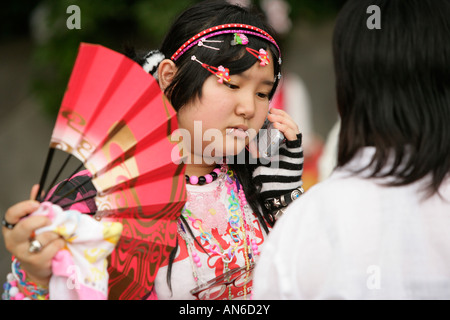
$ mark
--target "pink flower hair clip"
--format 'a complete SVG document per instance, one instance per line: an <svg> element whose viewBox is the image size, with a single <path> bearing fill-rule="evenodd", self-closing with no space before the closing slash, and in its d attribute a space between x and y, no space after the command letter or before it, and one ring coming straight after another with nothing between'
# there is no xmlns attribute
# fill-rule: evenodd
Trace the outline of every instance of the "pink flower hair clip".
<svg viewBox="0 0 450 320"><path fill-rule="evenodd" d="M224 67L221 65L218 67L211 66L198 60L194 54L191 58L192 61L195 61L199 63L203 67L215 75L219 78L218 81L219 83L223 83L225 79L225 81L230 82L231 80L230 76L229 69Z"/></svg>
<svg viewBox="0 0 450 320"><path fill-rule="evenodd" d="M269 64L270 62L270 60L268 56L268 53L263 49L262 48L258 51L254 49L247 47L246 50L254 56L259 60L260 60L260 64L261 66L265 66Z"/></svg>
<svg viewBox="0 0 450 320"><path fill-rule="evenodd" d="M234 38L231 42L232 47L233 46L238 45L247 45L249 42L248 37L241 33L234 33Z"/></svg>

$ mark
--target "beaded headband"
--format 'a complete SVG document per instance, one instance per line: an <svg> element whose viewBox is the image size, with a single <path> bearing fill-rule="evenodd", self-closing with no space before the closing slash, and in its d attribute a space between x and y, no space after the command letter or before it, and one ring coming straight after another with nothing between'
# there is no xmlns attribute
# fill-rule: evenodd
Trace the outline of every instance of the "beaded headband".
<svg viewBox="0 0 450 320"><path fill-rule="evenodd" d="M172 55L171 60L175 61L188 50L200 42L204 42L208 38L223 34L236 33L244 34L248 34L262 38L270 42L277 48L279 55L279 64L281 64L281 51L278 45L272 36L263 30L259 28L250 25L234 23L225 24L209 28L197 34L187 41Z"/></svg>

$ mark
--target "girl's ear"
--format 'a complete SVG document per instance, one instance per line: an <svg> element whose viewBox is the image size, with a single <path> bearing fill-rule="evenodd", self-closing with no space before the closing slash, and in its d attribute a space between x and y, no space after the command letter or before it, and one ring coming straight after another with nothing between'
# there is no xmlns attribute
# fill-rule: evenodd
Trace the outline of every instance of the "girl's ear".
<svg viewBox="0 0 450 320"><path fill-rule="evenodd" d="M161 88L162 91L166 91L165 90L170 84L172 82L175 75L177 71L177 68L175 64L172 60L168 59L164 59L159 65L158 70L158 74L159 84Z"/></svg>

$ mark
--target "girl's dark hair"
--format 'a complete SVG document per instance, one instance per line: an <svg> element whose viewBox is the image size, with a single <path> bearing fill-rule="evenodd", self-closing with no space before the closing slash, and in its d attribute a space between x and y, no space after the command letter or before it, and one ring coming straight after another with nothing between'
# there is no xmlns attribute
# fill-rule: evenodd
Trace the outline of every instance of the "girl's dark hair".
<svg viewBox="0 0 450 320"><path fill-rule="evenodd" d="M221 49L219 51L194 46L175 61L178 70L171 84L166 88L165 93L174 108L178 111L185 105L197 97L201 97L203 83L212 74L199 64L191 60L192 55L196 56L198 60L213 66L222 65L230 69L230 74L239 74L250 68L257 62L257 58L247 52L245 46L257 50L264 48L271 51L274 68L274 85L269 96L269 100L273 97L279 81L277 76L280 71L279 53L276 47L270 42L259 37L246 34L249 39L247 46L238 45L232 47L233 34L223 34L209 39L220 40L224 42L215 45ZM172 25L161 45L160 51L169 59L187 40L208 28L229 23L239 23L251 25L267 32L275 37L273 30L260 13L254 9L232 5L225 1L203 1L191 7L182 13ZM273 220L264 206L256 187L252 182L252 171L255 166L248 164L236 164L243 161L233 161L229 166L234 171L243 187L249 204L257 215L264 229L268 232L267 224L273 227ZM245 159L249 158L248 152L244 149Z"/></svg>
<svg viewBox="0 0 450 320"><path fill-rule="evenodd" d="M370 164L372 178L390 176L395 180L388 185L396 186L410 184L430 174L432 178L426 189L429 195L435 194L450 171L450 0L349 0L340 12L336 22L333 40L333 49L336 77L337 102L341 121L337 166L343 166L349 162L362 147L374 146L376 151ZM380 7L381 29L370 29L366 24L372 13L367 12L371 4ZM395 154L393 165L387 173L380 170L387 164L393 150Z"/></svg>
<svg viewBox="0 0 450 320"><path fill-rule="evenodd" d="M240 45L232 46L233 34L224 34L209 38L213 40L220 40L224 41L213 45L219 47L220 51L194 46L175 61L177 72L171 84L165 89L165 93L175 110L178 111L193 99L202 96L202 87L205 80L212 74L196 62L190 61L193 54L198 60L215 67L222 65L230 70L230 75L242 73L253 66L257 62L257 58L247 52L245 46L258 50L262 48L271 52L274 69L274 85L269 95L270 100L273 96L279 83L278 75L282 66L278 63L279 55L278 49L270 42L256 36L246 34L249 40L248 45L244 46ZM195 35L208 28L229 23L239 23L251 25L265 31L275 38L274 31L259 12L253 9L232 5L223 0L221 1L203 1L191 7L182 13L171 26L159 50L160 50L168 60L184 43ZM269 233L267 225L273 226L274 221L264 205L257 188L252 181L252 172L255 166L248 163L244 164L239 164L243 154L236 156L229 166L235 173L243 189L249 204L257 216L264 230ZM169 258L169 263L167 279L170 288L170 281L171 269L177 249L176 247ZM128 52L130 56L140 64L144 63L143 57L136 57L134 52ZM248 151L243 149L245 159L249 159Z"/></svg>
<svg viewBox="0 0 450 320"><path fill-rule="evenodd" d="M191 100L201 96L203 83L212 74L197 63L191 62L191 58L194 54L197 59L205 63L216 67L222 65L229 69L231 75L241 73L253 66L257 60L254 56L246 52L245 46L258 50L262 47L271 51L274 62L274 76L276 82L269 96L272 97L278 84L278 80L275 76L281 70L278 63L279 53L273 44L261 38L246 34L250 41L248 45L244 46L240 45L232 46L233 34L223 34L209 39L224 41L213 45L221 49L215 50L194 46L182 55L175 62L178 69L173 81L166 89L165 93L172 105L177 111ZM223 0L221 1L203 1L183 12L173 24L162 43L160 50L168 59L189 39L205 29L215 26L234 22L251 25L262 29L273 36L273 31L260 14L254 10L232 5Z"/></svg>

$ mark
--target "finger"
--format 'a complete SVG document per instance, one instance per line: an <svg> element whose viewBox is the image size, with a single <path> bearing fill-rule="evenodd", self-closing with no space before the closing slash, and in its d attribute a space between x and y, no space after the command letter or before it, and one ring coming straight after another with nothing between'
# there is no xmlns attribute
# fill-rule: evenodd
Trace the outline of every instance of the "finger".
<svg viewBox="0 0 450 320"><path fill-rule="evenodd" d="M291 122L295 123L294 121L290 115L283 111L279 111L275 113L273 112L269 113L268 116L276 117L278 119L285 119L290 121Z"/></svg>
<svg viewBox="0 0 450 320"><path fill-rule="evenodd" d="M287 125L282 123L276 122L274 122L274 128L275 128L282 132L287 140L291 141L295 141L297 138L297 133L291 128Z"/></svg>
<svg viewBox="0 0 450 320"><path fill-rule="evenodd" d="M297 129L298 128L294 129L289 125L284 123L278 122L273 122L273 126L274 128L279 130L284 135L286 139L290 141L294 141L297 140L297 136L299 132Z"/></svg>
<svg viewBox="0 0 450 320"><path fill-rule="evenodd" d="M39 184L35 184L31 189L30 196L30 200L35 200L38 193L40 187Z"/></svg>
<svg viewBox="0 0 450 320"><path fill-rule="evenodd" d="M44 227L50 224L52 222L47 217L41 216L32 216L26 218L19 221L12 232L15 241L21 242L28 241L32 236L37 229Z"/></svg>
<svg viewBox="0 0 450 320"><path fill-rule="evenodd" d="M31 243L30 242L31 237L31 232L22 232L15 229L10 232L4 235L5 245L6 249L14 256L21 260L27 261L30 256L30 251L29 253Z"/></svg>
<svg viewBox="0 0 450 320"><path fill-rule="evenodd" d="M280 115L289 116L289 114L283 110L282 109L274 108L270 108L269 113L272 114Z"/></svg>
<svg viewBox="0 0 450 320"><path fill-rule="evenodd" d="M290 114L285 111L281 109L273 108L272 107L269 111L269 114L278 115L287 118L291 119L293 122L292 116L291 118Z"/></svg>
<svg viewBox="0 0 450 320"><path fill-rule="evenodd" d="M48 261L52 259L57 252L65 247L66 242L63 238L59 237L54 238L52 237L48 237L47 239L39 238L42 240L38 240L42 246L41 250L37 252L30 252L29 250L31 243L29 242L23 245L22 250L22 260L27 263L37 267L45 267ZM47 242L51 238L53 238L52 240Z"/></svg>
<svg viewBox="0 0 450 320"><path fill-rule="evenodd" d="M23 268L27 273L27 277L33 282L37 284L44 285L48 285L48 281L52 273L52 260L58 252L65 247L65 240L59 238L52 241L42 248L41 252L33 253L29 253L26 247L27 252L25 256L19 260L23 266Z"/></svg>
<svg viewBox="0 0 450 320"><path fill-rule="evenodd" d="M53 232L46 232L41 234L40 234L33 239L36 240L40 243L42 247L41 251L37 252L30 252L31 241L28 239L19 243L16 243L12 253L20 260L26 263L31 264L38 266L44 262L49 258L51 259L54 256L49 256L49 254L42 255L42 252L50 251L46 248L56 245L54 243L55 241L60 244L60 247L64 247L66 241L57 234Z"/></svg>
<svg viewBox="0 0 450 320"><path fill-rule="evenodd" d="M40 204L38 201L31 200L27 200L18 203L10 207L5 214L5 219L8 223L12 224L16 224L17 223L24 217L30 214L35 211L39 208Z"/></svg>
<svg viewBox="0 0 450 320"><path fill-rule="evenodd" d="M294 120L288 113L283 110L274 108L271 108L269 115L270 114L275 115L287 120L288 121L293 124L292 126L293 128L298 127L298 125L296 121L294 121Z"/></svg>
<svg viewBox="0 0 450 320"><path fill-rule="evenodd" d="M43 247L45 247L53 241L61 238L61 236L55 232L51 231L47 231L47 232L40 233L34 237L35 239L41 243Z"/></svg>
<svg viewBox="0 0 450 320"><path fill-rule="evenodd" d="M291 129L298 134L299 132L300 134L299 129L297 125L293 119L287 114L286 113L284 114L269 114L268 117L269 121L273 122L277 122L282 123L286 125Z"/></svg>
<svg viewBox="0 0 450 320"><path fill-rule="evenodd" d="M55 239L47 244L47 245L43 247L41 251L37 253L30 253L30 261L33 263L37 265L41 265L43 267L49 267L51 266L51 262L52 260L58 252L59 251L65 248L66 244L65 240L59 237L60 238Z"/></svg>

